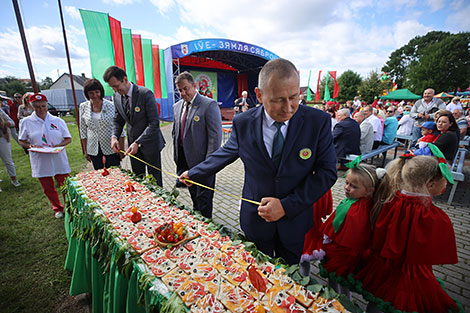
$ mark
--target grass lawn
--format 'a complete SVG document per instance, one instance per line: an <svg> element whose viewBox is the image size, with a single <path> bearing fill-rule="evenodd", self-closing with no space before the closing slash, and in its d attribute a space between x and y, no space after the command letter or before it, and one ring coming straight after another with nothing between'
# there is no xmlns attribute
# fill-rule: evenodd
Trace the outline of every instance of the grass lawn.
<svg viewBox="0 0 470 313"><path fill-rule="evenodd" d="M71 274L63 269L67 250L67 241L65 236L63 219L54 219L52 207L43 192L38 180L31 177L31 171L29 156L12 140L12 152L17 172L17 176L22 185L16 188L11 184L4 165L0 163L0 177L3 181L0 185L4 191L0 193L0 262L1 266L0 275L0 312L54 312L59 304L67 297ZM81 153L78 130L75 124L68 124L73 140L71 144L67 146L67 152L72 173L82 171L87 164ZM66 121L72 122L74 117L65 117Z"/></svg>

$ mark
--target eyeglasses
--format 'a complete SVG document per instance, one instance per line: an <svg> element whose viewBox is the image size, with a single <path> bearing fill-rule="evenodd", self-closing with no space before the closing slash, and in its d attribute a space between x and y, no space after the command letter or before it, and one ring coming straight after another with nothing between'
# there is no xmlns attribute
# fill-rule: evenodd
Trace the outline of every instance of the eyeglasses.
<svg viewBox="0 0 470 313"><path fill-rule="evenodd" d="M20 99L22 97L20 96L15 96L14 98Z"/></svg>
<svg viewBox="0 0 470 313"><path fill-rule="evenodd" d="M394 111L387 111L387 113L394 113Z"/></svg>

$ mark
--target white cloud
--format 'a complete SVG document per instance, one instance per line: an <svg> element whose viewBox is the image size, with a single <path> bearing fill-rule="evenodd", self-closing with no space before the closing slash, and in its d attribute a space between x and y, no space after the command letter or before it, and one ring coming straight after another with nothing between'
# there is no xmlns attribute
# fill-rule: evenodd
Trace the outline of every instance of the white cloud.
<svg viewBox="0 0 470 313"><path fill-rule="evenodd" d="M432 28L428 26L423 25L416 21L412 20L406 21L400 21L395 24L395 30L393 31L393 35L397 48L402 46L409 42L413 37L424 35L428 32L432 30Z"/></svg>
<svg viewBox="0 0 470 313"><path fill-rule="evenodd" d="M119 5L126 5L131 4L137 1L133 0L104 0L102 1L106 4Z"/></svg>
<svg viewBox="0 0 470 313"><path fill-rule="evenodd" d="M445 6L445 0L427 0L427 2L431 9L431 12L435 12L441 9Z"/></svg>
<svg viewBox="0 0 470 313"><path fill-rule="evenodd" d="M65 6L65 11L68 15L74 19L79 20L81 20L80 14L78 9L76 7L70 6Z"/></svg>
<svg viewBox="0 0 470 313"><path fill-rule="evenodd" d="M453 13L449 15L446 21L448 25L449 25L457 31L470 31L470 3L462 1L455 1L454 3L457 10Z"/></svg>
<svg viewBox="0 0 470 313"><path fill-rule="evenodd" d="M150 0L151 4L158 8L160 13L163 15L168 12L173 8L175 7L175 2L172 0Z"/></svg>
<svg viewBox="0 0 470 313"><path fill-rule="evenodd" d="M49 73L52 68L56 68L67 69L67 62L65 56L65 51L62 30L59 28L54 28L47 26L34 26L25 30L33 66L37 76L45 76L37 73ZM29 77L21 39L17 30L8 29L0 34L0 71L6 71L17 77L21 71L21 76L25 77ZM69 46L69 50L73 67L79 72L83 72L82 68L90 68L85 64L89 62L89 57L88 50L77 45L77 35L72 32L68 32ZM14 64L17 68L13 70L8 69L8 64Z"/></svg>

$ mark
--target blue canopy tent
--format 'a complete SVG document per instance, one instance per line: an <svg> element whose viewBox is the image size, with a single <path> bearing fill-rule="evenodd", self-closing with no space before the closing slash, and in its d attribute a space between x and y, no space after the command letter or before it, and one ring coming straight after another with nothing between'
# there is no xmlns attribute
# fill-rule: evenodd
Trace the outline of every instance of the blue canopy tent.
<svg viewBox="0 0 470 313"><path fill-rule="evenodd" d="M239 97L242 89L248 91L250 97L255 103L254 89L257 85L257 80L259 72L265 63L272 59L279 58L277 55L261 47L244 42L218 38L216 39L202 39L185 42L174 45L164 50L165 70L168 97L168 101L161 106L161 111L166 119L173 120L172 110L173 104L180 99L174 85L174 79L180 73L186 70L203 78L199 87L208 88L214 91L212 95L222 108L233 107L234 100Z"/></svg>

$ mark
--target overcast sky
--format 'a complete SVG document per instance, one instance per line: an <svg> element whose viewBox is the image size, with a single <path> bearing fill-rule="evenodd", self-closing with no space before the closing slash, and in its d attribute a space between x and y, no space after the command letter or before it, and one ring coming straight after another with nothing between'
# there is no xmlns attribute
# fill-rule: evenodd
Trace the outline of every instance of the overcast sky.
<svg viewBox="0 0 470 313"><path fill-rule="evenodd" d="M371 70L380 70L392 51L402 46L415 36L423 35L432 30L455 32L470 31L470 0L386 0L382 1L366 0L341 1L337 0L284 1L246 0L227 1L203 0L63 0L62 3L74 75L84 73L89 77L91 73L87 43L81 19L78 12L79 8L108 13L121 22L121 26L129 29L163 48L185 41L204 38L224 38L246 42L260 46L292 61L301 72L301 85L306 85L309 71L316 78L319 70L337 70L339 75L350 68L365 78ZM68 69L66 60L57 1L53 0L19 0L20 6L36 77L40 80L48 76L54 80ZM28 79L29 75L11 0L2 0L0 6L0 77L10 75Z"/></svg>

